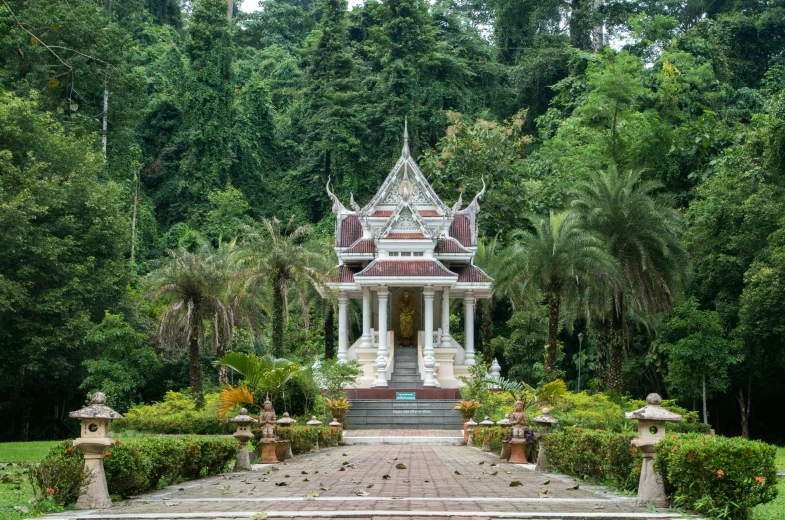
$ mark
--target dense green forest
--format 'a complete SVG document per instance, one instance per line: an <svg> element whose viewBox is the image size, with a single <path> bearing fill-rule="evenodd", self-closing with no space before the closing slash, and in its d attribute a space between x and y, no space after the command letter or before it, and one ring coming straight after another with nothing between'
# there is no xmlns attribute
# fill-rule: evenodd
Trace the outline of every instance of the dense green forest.
<svg viewBox="0 0 785 520"><path fill-rule="evenodd" d="M698 411L708 396L708 421L722 433L782 440L785 363L785 0L697 0L370 0L349 9L345 0L263 0L258 11L246 13L222 0L0 0L0 400L0 440L65 436L67 412L82 406L86 392L101 388L120 412L132 404L161 398L166 389L216 385L226 377L210 363L228 349L275 353L309 363L315 355L334 352L334 303L322 299L307 278L308 267L330 268L334 220L324 188L329 177L341 199L367 203L400 153L403 124L407 116L412 152L447 205L488 183L478 222L486 238L476 260L500 280L496 297L479 305L476 336L485 359L498 358L506 376L532 383L561 375L573 390L607 390L641 397L654 390ZM238 253L256 272L254 291L222 292ZM187 314L169 295L192 294ZM194 365L205 373L194 381Z"/></svg>

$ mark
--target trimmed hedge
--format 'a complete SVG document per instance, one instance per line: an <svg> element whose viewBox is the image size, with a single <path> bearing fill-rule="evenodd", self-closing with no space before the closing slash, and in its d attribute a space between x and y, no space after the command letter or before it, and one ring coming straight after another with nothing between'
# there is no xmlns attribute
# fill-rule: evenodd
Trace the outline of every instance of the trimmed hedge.
<svg viewBox="0 0 785 520"><path fill-rule="evenodd" d="M759 441L698 434L670 434L656 446L655 470L663 476L669 496L677 503L709 517L736 520L746 520L755 506L772 500L777 496L775 457L777 448Z"/></svg>
<svg viewBox="0 0 785 520"><path fill-rule="evenodd" d="M773 500L776 496L775 448L762 442L692 433L683 434L669 432L666 439L658 443L654 463L655 470L663 476L669 497L681 506L712 518L727 520L746 520L754 506ZM581 478L605 483L615 487L631 491L637 491L641 467L640 454L629 443L635 435L631 433L617 433L577 428L567 428L545 436L544 441L550 464L561 472Z"/></svg>
<svg viewBox="0 0 785 520"><path fill-rule="evenodd" d="M566 428L545 436L540 442L544 442L550 465L562 472L581 478L605 483L618 488L632 491L637 489L641 464L640 455L632 450L630 441L635 435L631 433L616 433L603 430L594 430L579 428Z"/></svg>
<svg viewBox="0 0 785 520"><path fill-rule="evenodd" d="M185 436L160 438L146 437L125 441L117 440L107 450L104 460L107 483L110 494L125 497L155 489L162 484L170 484L225 472L237 454L237 442L234 438ZM66 505L75 502L78 497L80 485L79 481L81 473L74 470L83 466L83 454L73 447L73 441L65 441L49 452L39 464L31 465L27 470L37 494L43 497L53 494L47 491L53 488L55 504ZM62 475L72 475L64 479Z"/></svg>
<svg viewBox="0 0 785 520"><path fill-rule="evenodd" d="M129 431L136 431L156 434L213 435L232 434L236 428L225 420L219 420L218 414L219 400L219 393L209 393L204 395L205 403L203 408L199 408L190 395L180 392L170 391L165 394L163 401L145 405L136 405L124 413L124 419L112 422L112 431L116 432Z"/></svg>
<svg viewBox="0 0 785 520"><path fill-rule="evenodd" d="M291 442L292 453L295 455L308 452L316 443L317 437L321 448L328 446L340 440L341 436L340 431L333 431L331 427L323 425L319 426L294 425L286 428L277 428L277 433L280 438ZM255 441L258 443L261 437L261 430L257 428L254 432Z"/></svg>

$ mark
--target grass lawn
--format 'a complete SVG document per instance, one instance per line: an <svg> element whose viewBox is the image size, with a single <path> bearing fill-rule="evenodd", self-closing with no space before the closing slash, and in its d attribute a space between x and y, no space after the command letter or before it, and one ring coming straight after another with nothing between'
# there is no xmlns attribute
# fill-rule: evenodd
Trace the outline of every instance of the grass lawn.
<svg viewBox="0 0 785 520"><path fill-rule="evenodd" d="M62 441L41 441L39 442L22 442L0 443L0 517L4 520L18 520L45 513L36 511L35 506L29 502L33 497L32 488L23 472L22 463L40 460L50 449Z"/></svg>
<svg viewBox="0 0 785 520"><path fill-rule="evenodd" d="M778 478L778 496L771 502L757 506L753 511L751 520L782 520L785 516L785 477ZM779 447L777 450L776 463L777 471L785 471L785 447Z"/></svg>

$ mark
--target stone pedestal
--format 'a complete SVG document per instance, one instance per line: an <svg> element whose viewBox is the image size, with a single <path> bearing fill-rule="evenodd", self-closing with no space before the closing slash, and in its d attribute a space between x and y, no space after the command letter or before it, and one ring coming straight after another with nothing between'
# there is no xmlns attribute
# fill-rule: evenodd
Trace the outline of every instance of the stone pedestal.
<svg viewBox="0 0 785 520"><path fill-rule="evenodd" d="M275 448L276 457L279 462L283 461L289 458L290 446L290 442L287 440L277 440L275 445L276 449Z"/></svg>
<svg viewBox="0 0 785 520"><path fill-rule="evenodd" d="M84 457L85 469L89 480L87 484L82 488L81 493L76 503L76 509L82 510L110 508L112 504L108 491L103 463L104 454L103 449L107 448L112 443L110 442L102 446L95 444L88 448L85 444L77 447L84 452ZM98 453L85 451L94 449L102 450Z"/></svg>
<svg viewBox="0 0 785 520"><path fill-rule="evenodd" d="M502 447L500 455L500 458L504 460L509 460L510 456L510 442L509 440L506 440L502 441Z"/></svg>
<svg viewBox="0 0 785 520"><path fill-rule="evenodd" d="M261 458L260 463L265 464L277 464L279 461L276 455L276 442L274 439L264 438L259 441L262 446L261 453Z"/></svg>
<svg viewBox="0 0 785 520"><path fill-rule="evenodd" d="M551 432L553 425L557 424L558 420L550 416L550 409L546 407L542 409L542 414L539 416L534 418L533 421L538 424L538 430L536 434L537 440L539 438L537 460L535 470L541 472L547 472L549 468L546 449L545 448L544 438Z"/></svg>
<svg viewBox="0 0 785 520"><path fill-rule="evenodd" d="M514 439L509 442L510 452L510 457L508 461L509 463L520 464L529 464L525 454L525 449L527 443L521 440Z"/></svg>
<svg viewBox="0 0 785 520"><path fill-rule="evenodd" d="M637 497L636 498L635 504L641 506L645 506L649 504L655 507L662 508L668 507L669 503L662 478L659 474L655 473L653 466L654 451L652 446L651 452L641 450L642 458L642 465Z"/></svg>
<svg viewBox="0 0 785 520"><path fill-rule="evenodd" d="M254 437L251 431L252 425L256 423L255 419L247 415L247 409L242 408L239 415L229 420L228 422L235 424L237 429L233 436L239 441L239 446L234 471L251 471L250 456L248 450L248 442Z"/></svg>
<svg viewBox="0 0 785 520"><path fill-rule="evenodd" d="M682 417L667 410L661 406L662 399L657 393L647 395L647 406L626 414L626 419L638 420L638 437L631 439L631 444L640 450L643 458L637 497L635 504L641 506L668 507L669 503L661 476L654 472L653 461L656 444L666 436L666 422L676 422L681 421Z"/></svg>
<svg viewBox="0 0 785 520"><path fill-rule="evenodd" d="M97 392L92 395L91 404L87 407L70 413L69 416L80 420L80 437L74 440L74 448L83 452L85 468L88 482L82 489L76 504L76 509L102 509L111 507L112 503L108 491L103 462L104 454L114 441L108 437L110 421L116 419L122 419L121 415L106 406L106 397L102 392Z"/></svg>

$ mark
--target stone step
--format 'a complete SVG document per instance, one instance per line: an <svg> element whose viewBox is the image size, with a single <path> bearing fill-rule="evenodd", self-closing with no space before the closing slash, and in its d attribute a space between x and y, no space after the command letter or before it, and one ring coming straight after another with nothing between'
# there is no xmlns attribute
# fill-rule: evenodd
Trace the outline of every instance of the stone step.
<svg viewBox="0 0 785 520"><path fill-rule="evenodd" d="M398 371L397 370L401 368L414 369L418 369L418 364L415 360L409 361L402 360L396 359L394 363L394 370Z"/></svg>
<svg viewBox="0 0 785 520"><path fill-rule="evenodd" d="M353 402L347 413L346 425L347 429L399 429L403 428L414 429L461 429L463 424L460 412L455 409L455 401L441 400L400 401L388 400L359 400Z"/></svg>
<svg viewBox="0 0 785 520"><path fill-rule="evenodd" d="M404 382L388 381L388 388L397 389L397 390L402 389L409 389L414 388L418 389L423 387L421 381L419 384L410 382Z"/></svg>
<svg viewBox="0 0 785 520"><path fill-rule="evenodd" d="M421 380L419 376L414 374L410 375L402 375L394 375L392 379L388 382L403 383L409 383L414 384L421 383Z"/></svg>
<svg viewBox="0 0 785 520"><path fill-rule="evenodd" d="M398 400L358 400L352 401L352 405L348 411L361 410L380 409L384 410L403 409L453 410L460 417L460 412L455 409L456 401L452 400L414 400L410 401Z"/></svg>

